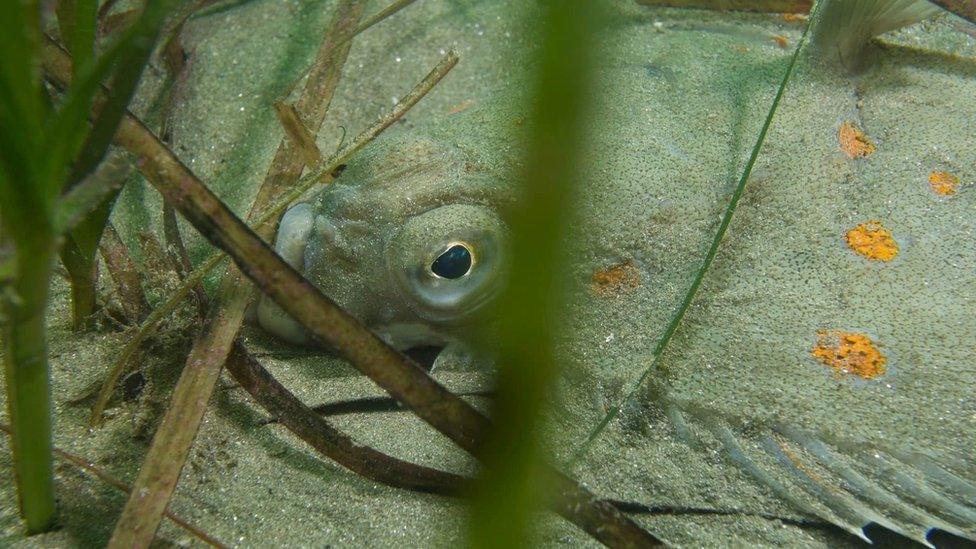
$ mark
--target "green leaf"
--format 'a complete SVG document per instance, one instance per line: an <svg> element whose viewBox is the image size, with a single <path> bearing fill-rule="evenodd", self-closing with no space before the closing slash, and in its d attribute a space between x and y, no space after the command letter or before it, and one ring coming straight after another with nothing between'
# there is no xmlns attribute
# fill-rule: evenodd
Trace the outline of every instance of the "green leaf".
<svg viewBox="0 0 976 549"><path fill-rule="evenodd" d="M73 325L76 330L83 329L89 325L91 316L94 311L96 286L95 269L95 258L104 228L118 194L112 194L102 201L94 211L69 231L60 250L60 258L67 271L71 281L72 299Z"/></svg>
<svg viewBox="0 0 976 549"><path fill-rule="evenodd" d="M0 65L0 121L5 129L13 129L35 132L23 136L26 141L30 142L41 134L40 130L47 114L42 96L42 91L39 67L38 46L40 41L39 26L39 7L36 1L8 1L0 2L0 18L4 23L4 31L0 33L0 57L3 61Z"/></svg>
<svg viewBox="0 0 976 549"><path fill-rule="evenodd" d="M111 85L105 90L106 98L89 126L86 122L87 117L79 119L80 110L73 110L65 120L65 138L61 143L63 156L53 162L68 162L77 154L66 186L70 188L92 173L104 156L139 82L153 49L171 0L155 0L147 3L139 17L110 50L101 57L87 80L77 79L71 88L65 108L78 109L84 100L93 102L105 75L100 71L117 60ZM75 327L81 329L91 312L93 281L93 264L104 227L110 215L118 189L102 198L97 208L68 231L61 253L62 262L68 271L72 283ZM63 175L62 164L51 165L51 176ZM78 104L73 104L71 94L77 89Z"/></svg>
<svg viewBox="0 0 976 549"><path fill-rule="evenodd" d="M130 99L153 46L170 0L151 0L135 23L99 57L90 70L73 82L62 105L46 132L45 149L48 155L46 182L55 184L60 191L69 166L74 163L71 182L77 182L93 169L102 158ZM107 92L108 98L90 127L88 121L96 95L114 68L113 86L119 86ZM73 162L80 151L85 151Z"/></svg>
<svg viewBox="0 0 976 549"><path fill-rule="evenodd" d="M42 91L37 47L40 41L39 26L39 7L37 1L0 1L0 18L4 23L4 30L0 34L0 133L0 168L5 180L0 187L0 209L5 210L4 223L11 229L10 233L15 239L20 228L26 227L18 221L42 214L50 205L41 189L36 185L37 175L36 168L44 150L40 145L44 122L49 112Z"/></svg>
<svg viewBox="0 0 976 549"><path fill-rule="evenodd" d="M88 218L96 215L96 210L104 203L113 199L121 189L125 181L123 177L88 177L62 196L58 204L54 219L54 230L58 235L72 230Z"/></svg>
<svg viewBox="0 0 976 549"><path fill-rule="evenodd" d="M43 148L47 154L42 182L48 189L56 194L60 191L72 157L76 154L89 130L88 121L97 92L101 90L101 84L113 69L114 63L123 52L129 40L125 36L109 48L85 74L73 81L60 107L46 130Z"/></svg>
<svg viewBox="0 0 976 549"><path fill-rule="evenodd" d="M788 62L784 73L742 173L727 205L715 234L692 283L653 351L653 360L650 366L642 372L623 399L610 409L604 417L588 435L582 444L570 457L568 465L572 466L584 456L596 439L604 430L621 412L624 404L632 400L652 372L659 371L665 348L670 344L685 315L693 303L699 289L715 258L723 240L765 141L766 136L777 111L779 104L792 77L796 63L802 53L812 26L817 20L817 14L823 2L817 2L811 10L807 24Z"/></svg>
<svg viewBox="0 0 976 549"><path fill-rule="evenodd" d="M573 197L584 176L578 159L584 155L587 135L586 116L592 107L591 83L598 56L597 33L607 19L598 2L587 0L549 0L542 2L544 18L536 23L540 39L527 137L519 200L506 220L512 233L510 272L505 290L498 300L498 317L508 319L498 330L496 340L482 344L492 346L499 365L497 394L492 412L492 430L483 448L484 471L476 486L468 539L473 547L527 547L534 513L551 498L553 480L545 472L544 420L551 384L558 374L554 345L561 327L553 319L565 318L560 266L565 259L564 236L569 227Z"/></svg>
<svg viewBox="0 0 976 549"><path fill-rule="evenodd" d="M94 57L97 4L97 0L58 0L56 7L56 13L62 39L68 48L74 61L73 75L76 79L88 68Z"/></svg>
<svg viewBox="0 0 976 549"><path fill-rule="evenodd" d="M122 118L135 92L143 71L154 48L165 19L174 0L149 0L139 18L126 32L127 46L125 53L120 59L107 94L108 100L96 117L75 163L69 183L73 184L79 181L92 171L103 158Z"/></svg>

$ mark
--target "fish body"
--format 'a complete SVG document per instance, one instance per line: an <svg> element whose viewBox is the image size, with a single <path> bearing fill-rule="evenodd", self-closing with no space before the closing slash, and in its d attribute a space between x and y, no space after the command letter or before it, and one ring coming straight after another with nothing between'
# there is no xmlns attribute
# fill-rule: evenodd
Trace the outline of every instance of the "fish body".
<svg viewBox="0 0 976 549"><path fill-rule="evenodd" d="M931 172L950 169L963 181L976 180L976 149L969 140L976 111L973 74L932 59L920 64L913 54L893 52L856 80L803 61L790 84L724 243L691 309L659 359L653 352L693 281L785 67L775 43L742 45L741 36L688 29L649 34L645 25L619 25L606 41L621 60L604 65L583 187L577 191L569 264L559 266L571 289L569 322L559 347L563 367L553 431L559 459L578 458L573 471L605 497L679 506L716 507L755 517L772 514L825 521L860 537L871 522L924 544L933 527L970 540L976 537L976 401L972 389L976 380L976 245L976 194L967 188L946 197L927 182ZM323 291L401 350L428 344L476 348L473 334L492 322L490 303L507 277L505 209L515 200L522 110L503 99L381 139L356 159L333 185L285 215L277 249ZM309 343L305 333L264 300L258 318L267 329L293 342ZM456 278L437 275L434 265L457 245L467 246L470 265ZM871 153L851 155L842 136L848 122L873 144ZM624 410L582 451L584 439L616 408ZM690 63L687 51L710 52Z"/></svg>

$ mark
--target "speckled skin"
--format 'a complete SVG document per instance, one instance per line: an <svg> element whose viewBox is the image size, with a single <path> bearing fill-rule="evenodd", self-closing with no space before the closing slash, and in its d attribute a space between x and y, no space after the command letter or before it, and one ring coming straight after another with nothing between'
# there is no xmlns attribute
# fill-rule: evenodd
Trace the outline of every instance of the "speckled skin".
<svg viewBox="0 0 976 549"><path fill-rule="evenodd" d="M966 320L976 316L973 233L974 193L962 192L948 200L935 195L926 183L928 170L948 168L971 180L976 157L962 136L976 116L972 103L960 99L968 81L940 66L917 67L906 55L883 58L879 68L856 80L804 60L790 87L722 250L693 307L659 365L639 391L640 403L622 400L653 359L651 352L698 267L784 68L774 42L718 26L703 32L648 33L644 27L619 26L611 37L612 62L603 67L594 135L571 235L573 263L562 267L573 289L571 323L562 349L564 373L555 437L567 457L610 407L624 405L625 412L597 440L577 471L605 492L627 500L660 501L672 482L647 476L649 460L663 451L680 462L672 476L708 477L700 450L715 449L725 457L717 464L736 488L713 496L713 506L743 508L743 493L770 492L792 511L817 516L857 535L869 521L922 541L931 526L970 537L974 511L963 503L976 475L969 453L976 444L976 403L970 391L976 370L970 358L975 335ZM404 306L400 289L382 269L392 236L410 215L445 204L476 202L498 211L501 198L511 198L511 171L494 147L518 139L512 102L497 99L487 106L385 141L350 165L337 186L316 200L315 212L341 225L340 262L314 230L304 257L306 274L334 299L403 348L462 336L447 322L426 321ZM871 381L837 373L811 356L819 329L868 333L889 360L886 374ZM845 231L869 219L880 219L893 231L902 251L891 263L870 262L845 247ZM845 119L860 124L879 145L876 155L854 161L841 153L836 132ZM614 292L594 291L593 273L622 263L636 266L640 284ZM956 500L913 501L910 485L884 482L898 473L932 486L933 493ZM676 65L669 52L694 47L710 52L692 68ZM928 109L912 98L912 82L935 82L941 91L927 94ZM940 485L925 468L933 464L953 472L961 482ZM413 339L388 335L391 321L412 326ZM484 168L472 169L473 151L482 151Z"/></svg>
<svg viewBox="0 0 976 549"><path fill-rule="evenodd" d="M976 254L971 213L976 205L971 191L945 199L928 188L927 171L946 167L971 180L976 157L962 136L976 116L972 102L960 99L967 81L939 66L919 68L906 56L887 56L877 70L856 81L804 60L788 92L720 254L683 326L633 403L622 399L653 360L651 352L696 271L783 70L782 56L769 56L776 43L753 43L741 52L742 35L722 32L654 35L639 27L619 28L610 48L618 60L604 67L585 185L580 190L572 235L572 263L561 268L571 279L573 309L562 352L564 375L555 435L565 458L611 406L624 405L624 414L599 437L577 472L605 493L633 501L670 501L672 480L648 475L648 463L667 461L673 477L706 478L716 465L735 488L712 496L711 505L739 509L770 491L783 510L813 515L856 534L870 521L921 541L930 526L970 537L974 510L963 503L976 475L969 453L976 444L972 326ZM382 267L392 236L410 215L445 204L476 202L499 212L501 199L511 199L511 170L494 146L517 140L517 111L509 100L498 99L492 104L383 142L352 164L338 184L315 201L315 211L345 227L340 262L314 231L304 258L307 275L342 305L382 332L391 320L426 327L427 338L398 344L441 343L452 322L430 322L412 313ZM836 373L810 355L821 329L864 332L877 342L888 361L888 373L871 381ZM844 246L846 231L869 218L882 220L894 233L901 251L891 263L871 262ZM840 151L837 132L844 119L859 123L878 144L877 154L853 161ZM593 273L622 263L637 266L640 284L614 292L594 291ZM691 69L679 69L665 51L699 47L713 53ZM901 474L928 485L939 498L912 502L913 488L885 480ZM940 82L940 92L927 94L928 108L911 98L913 82ZM933 465L953 472L960 481L940 484L926 468ZM702 464L703 448L725 456L717 464ZM484 168L473 168L473 151L482 151Z"/></svg>
<svg viewBox="0 0 976 549"><path fill-rule="evenodd" d="M462 344L472 329L484 330L484 314L500 290L507 271L507 228L500 215L515 197L511 167L498 162L499 147L484 136L495 135L485 126L497 119L497 113L479 111L451 116L442 123L449 133L441 134L434 130L404 133L395 138L380 138L349 164L340 177L308 201L290 209L285 215L276 242L277 250L336 302L399 349L428 345ZM429 270L431 263L448 245L460 242L469 248L475 262L468 273L456 280L442 279ZM293 343L311 344L307 333L265 297L258 306L258 320L268 330ZM476 128L483 133L480 139L463 138ZM491 161L485 151L494 152Z"/></svg>
<svg viewBox="0 0 976 549"><path fill-rule="evenodd" d="M724 472L723 488L702 496L700 503L739 509L764 492L775 493L798 508L855 532L871 520L919 540L931 525L974 537L976 399L973 395L976 301L975 194L963 191L947 199L931 192L927 174L944 166L973 182L976 157L971 141L976 105L963 89L972 89L974 70L905 52L881 52L872 71L851 79L804 60L789 87L725 241L697 299L636 402L624 403L624 413L599 437L578 472L599 488L629 499L687 503L687 493L677 494L674 476L707 486L713 468L735 466L766 486L763 490L731 489L742 477ZM631 27L613 35L621 58L647 60L650 67L623 63L609 70L593 173L581 197L574 278L578 291L566 350L568 415L562 416L559 448L573 447L609 407L616 406L653 361L652 351L697 270L784 67L760 41L743 50L741 38L724 32L655 34ZM871 381L838 374L810 356L821 328L869 333L888 358L888 373ZM846 248L844 234L860 222L881 219L893 232L902 252L890 263L870 261ZM610 298L586 288L597 268L628 262L640 267L642 286ZM879 147L874 155L853 161L840 152L836 131L844 119L860 124ZM691 67L672 62L673 52L694 48L708 51ZM932 463L954 473L961 482L935 481ZM922 483L948 499L918 497ZM725 457L710 464L712 451ZM902 498L903 508L886 497Z"/></svg>

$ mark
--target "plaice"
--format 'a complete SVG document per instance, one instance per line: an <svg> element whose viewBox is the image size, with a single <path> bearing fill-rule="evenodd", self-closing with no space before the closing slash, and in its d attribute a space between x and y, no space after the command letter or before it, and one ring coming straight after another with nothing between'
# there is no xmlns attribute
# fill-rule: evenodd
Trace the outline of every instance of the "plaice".
<svg viewBox="0 0 976 549"><path fill-rule="evenodd" d="M634 402L622 401L653 358L651 352L697 270L769 102L783 64L755 46L743 51L727 33L674 33L665 37L624 29L614 37L621 52L654 61L653 77L633 66L612 69L593 175L580 200L578 294L565 355L573 379L566 383L570 411L557 448L576 448L581 437L606 411L623 403L624 413L599 436L578 470L592 483L627 500L680 502L692 491L697 502L762 512L771 493L792 507L856 533L870 521L922 542L929 527L972 537L976 400L972 395L974 330L973 197L940 195L927 179L944 164L968 173L975 159L966 129L976 118L976 106L962 90L972 87L973 64L943 65L906 52L885 51L867 74L851 79L804 64L791 82L717 260L681 328ZM890 233L889 253L874 257L846 236L868 221ZM846 154L840 129L847 121L860 128L876 149L864 156ZM635 266L640 282L614 286L595 274ZM674 52L694 48L709 52L692 65L671 65ZM763 485L758 493L734 487L744 480ZM861 342L857 365L844 355ZM853 340L825 342L821 334Z"/></svg>
<svg viewBox="0 0 976 549"><path fill-rule="evenodd" d="M695 304L655 372L631 402L622 399L653 360L650 353L692 279L768 107L788 54L773 36L795 43L798 28L773 17L639 10L629 5L607 39L614 57L607 62L587 186L581 193L575 260L565 270L577 289L563 353L565 369L555 432L557 458L568 458L608 409L622 404L625 412L602 433L574 471L602 495L645 504L728 510L729 516L670 515L640 519L677 545L827 543L824 532L769 517L830 522L855 530L864 519L883 522L917 539L928 525L965 531L974 500L965 483L974 479L973 327L973 198L965 183L973 181L973 61L945 54L953 50L972 57L973 45L954 41L944 27L928 34L906 34L901 40L935 48L930 55L898 48L884 51L873 69L855 79L825 74L803 64L790 85L729 234ZM390 54L380 67L385 82L372 82L355 51L346 78L368 80L377 99L370 105L348 89L337 102L336 115L368 120L397 93L393 71L407 79L426 70L419 58L449 44L451 32L473 41L458 70L403 126L464 143L460 119L482 115L511 72L492 68L491 56L503 50L475 42L479 28L499 39L515 27L479 13L461 13L436 4L422 15L442 17L439 34L424 35L414 47L389 37L369 55ZM257 139L255 128L274 128L273 119L246 118L258 104L236 99L229 93L223 119L203 122L192 103L179 107L175 140L193 150L203 175L214 175L232 201L246 194L239 178L253 161L219 165L234 139ZM821 330L863 334L885 358L885 374L867 380L833 368L813 356ZM398 442L393 420L371 417L348 426L364 440L424 462L427 431L418 429ZM844 236L860 224L878 219L899 245L892 261L873 261L849 248ZM308 400L328 400L323 377L349 371L325 358L289 372ZM853 160L841 150L839 130L846 120L856 124L877 147L873 154ZM196 63L188 85L202 91L229 71L219 51ZM951 171L964 183L952 197L934 194L927 177L935 170ZM473 112L447 115L473 99ZM206 151L216 133L221 148Z"/></svg>

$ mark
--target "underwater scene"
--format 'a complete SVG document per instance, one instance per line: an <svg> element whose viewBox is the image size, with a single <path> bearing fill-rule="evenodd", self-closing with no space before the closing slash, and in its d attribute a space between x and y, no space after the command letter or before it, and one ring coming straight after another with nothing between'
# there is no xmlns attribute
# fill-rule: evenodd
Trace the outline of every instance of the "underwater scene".
<svg viewBox="0 0 976 549"><path fill-rule="evenodd" d="M0 42L0 318L4 367L0 435L0 547L551 547L976 547L976 1L954 0L2 0Z"/></svg>

